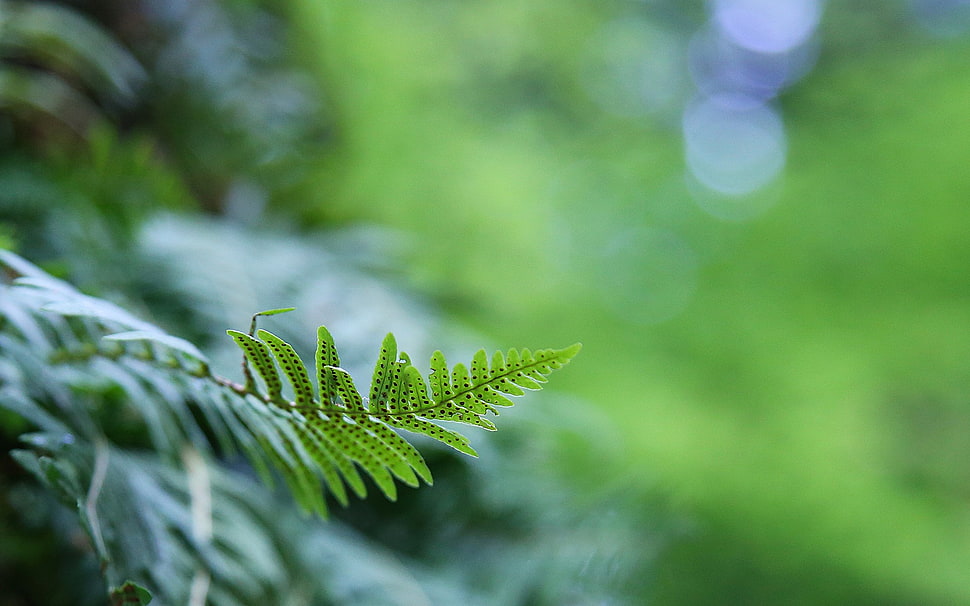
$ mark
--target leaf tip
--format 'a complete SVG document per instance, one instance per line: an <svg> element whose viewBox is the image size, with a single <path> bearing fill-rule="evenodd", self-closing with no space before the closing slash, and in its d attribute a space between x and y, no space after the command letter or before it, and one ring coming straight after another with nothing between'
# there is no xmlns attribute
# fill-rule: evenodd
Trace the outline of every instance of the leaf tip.
<svg viewBox="0 0 970 606"><path fill-rule="evenodd" d="M564 358L569 359L573 357L579 353L582 348L582 342L577 342L572 345L567 347L560 350Z"/></svg>
<svg viewBox="0 0 970 606"><path fill-rule="evenodd" d="M296 309L295 307L288 307L284 308L279 308L261 311L252 315L256 316L269 316L276 315L292 311Z"/></svg>

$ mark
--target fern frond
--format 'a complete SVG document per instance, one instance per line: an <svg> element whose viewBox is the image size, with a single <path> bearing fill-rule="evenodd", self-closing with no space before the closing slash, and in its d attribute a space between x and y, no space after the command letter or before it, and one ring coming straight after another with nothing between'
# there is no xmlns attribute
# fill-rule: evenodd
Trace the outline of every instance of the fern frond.
<svg viewBox="0 0 970 606"><path fill-rule="evenodd" d="M478 456L465 436L441 425L438 421L452 421L494 430L496 426L484 415L497 412L496 406L510 406L513 402L503 394L522 395L528 390L539 390L549 374L567 363L581 349L579 344L563 349L511 350L505 355L496 351L490 365L484 349L475 354L469 368L459 363L450 370L443 354L437 350L432 357L428 384L405 352L398 352L394 335L386 335L377 358L366 405L350 374L339 366L339 359L332 335L322 326L318 328L315 361L317 392L313 389L306 366L294 348L273 333L260 329L254 337L234 330L227 331L262 378L267 391L249 393L294 414L293 426L310 456L323 475L324 482L339 501L345 502L344 481L361 497L366 493L356 468L363 469L389 499L396 499L395 479L416 487L421 479L430 484L433 477L419 452L391 428L402 429L430 437L463 453ZM291 402L283 398L281 373L286 376L295 396Z"/></svg>

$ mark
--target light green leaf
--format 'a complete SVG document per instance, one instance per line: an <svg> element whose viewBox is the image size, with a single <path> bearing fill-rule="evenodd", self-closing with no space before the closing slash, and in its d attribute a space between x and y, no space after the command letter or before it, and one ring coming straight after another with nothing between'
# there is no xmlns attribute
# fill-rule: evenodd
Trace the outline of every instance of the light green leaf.
<svg viewBox="0 0 970 606"><path fill-rule="evenodd" d="M393 378L391 369L395 366L397 354L396 340L392 334L388 333L384 338L373 373L369 397L369 404L372 410L381 410L380 405L382 401L386 401L389 395Z"/></svg>
<svg viewBox="0 0 970 606"><path fill-rule="evenodd" d="M456 432L447 429L437 424L423 420L414 415L391 415L386 418L389 425L417 433L421 433L441 442L465 454L476 457L477 453L469 444L468 439Z"/></svg>
<svg viewBox="0 0 970 606"><path fill-rule="evenodd" d="M274 334L268 331L260 329L257 333L257 337L268 345L275 357L282 371L287 377L293 388L297 406L310 406L316 403L308 372L302 360L290 344L284 341Z"/></svg>
<svg viewBox="0 0 970 606"><path fill-rule="evenodd" d="M337 398L337 387L332 373L327 371L328 367L338 367L340 363L333 339L329 332L324 326L319 326L317 334L317 343L315 359L318 382L319 397L321 404L326 406Z"/></svg>
<svg viewBox="0 0 970 606"><path fill-rule="evenodd" d="M349 373L340 368L328 366L323 368L329 378L328 381L336 386L336 394L342 407L354 412L362 412L365 410L362 397L355 386Z"/></svg>
<svg viewBox="0 0 970 606"><path fill-rule="evenodd" d="M287 307L285 308L280 308L268 310L261 311L254 314L254 316L271 316L288 312L293 311L297 308L293 307Z"/></svg>
<svg viewBox="0 0 970 606"><path fill-rule="evenodd" d="M245 333L234 330L228 330L227 333L243 351L246 360L255 367L265 384L268 391L267 396L270 401L277 402L282 402L282 383L279 376L269 348L265 343ZM251 390L255 390L255 385L246 385Z"/></svg>

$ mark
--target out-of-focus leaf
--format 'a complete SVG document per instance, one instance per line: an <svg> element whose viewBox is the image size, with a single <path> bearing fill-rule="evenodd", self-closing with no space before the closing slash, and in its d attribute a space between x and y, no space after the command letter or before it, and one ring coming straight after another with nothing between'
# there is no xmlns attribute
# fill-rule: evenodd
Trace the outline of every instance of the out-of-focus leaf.
<svg viewBox="0 0 970 606"><path fill-rule="evenodd" d="M139 330L111 334L103 338L106 340L113 341L146 341L158 343L168 348L185 354L194 359L204 363L208 362L207 357L193 344L183 339L164 333L156 331Z"/></svg>
<svg viewBox="0 0 970 606"><path fill-rule="evenodd" d="M64 70L81 78L97 93L116 102L130 103L145 79L145 72L132 55L99 26L76 11L53 3L27 2L5 0L0 3L0 14L3 18L3 34L0 38L0 54L28 58L46 64L56 70Z"/></svg>

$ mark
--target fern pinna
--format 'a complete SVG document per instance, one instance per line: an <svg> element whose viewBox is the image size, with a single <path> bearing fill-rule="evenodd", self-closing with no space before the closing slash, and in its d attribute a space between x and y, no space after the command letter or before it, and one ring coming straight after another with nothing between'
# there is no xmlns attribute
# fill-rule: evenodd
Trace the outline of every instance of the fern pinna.
<svg viewBox="0 0 970 606"><path fill-rule="evenodd" d="M290 308L256 313L249 332L227 331L244 353L245 385L229 385L238 392L268 404L285 414L305 453L320 472L326 485L340 503L348 502L345 485L362 498L367 490L357 468L363 469L390 500L396 498L395 478L411 486L417 486L420 479L430 484L433 478L420 453L392 427L426 435L466 454L478 456L463 435L441 425L438 421L452 421L494 430L494 425L485 415L498 412L496 407L513 405L507 395L523 395L526 390L539 390L551 372L565 365L580 349L579 343L565 349L511 350L506 354L497 351L489 361L484 350L477 351L469 368L459 362L450 370L443 354L438 350L431 356L431 370L427 383L405 352L398 352L394 335L385 336L374 370L368 398L364 398L341 365L332 336L324 326L318 328L315 361L316 390L312 384L308 369L293 347L268 330L255 330L255 317L285 312ZM304 490L306 483L291 466L281 465L294 492L308 499L304 505L314 505L315 499ZM293 401L284 398L282 373L293 391ZM260 388L252 372L253 368L263 383Z"/></svg>

